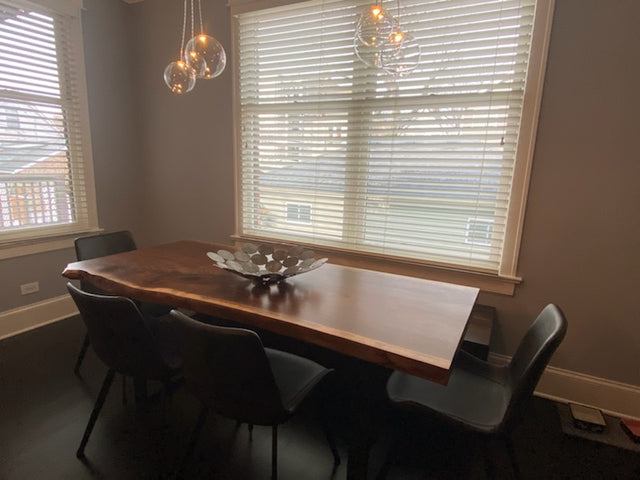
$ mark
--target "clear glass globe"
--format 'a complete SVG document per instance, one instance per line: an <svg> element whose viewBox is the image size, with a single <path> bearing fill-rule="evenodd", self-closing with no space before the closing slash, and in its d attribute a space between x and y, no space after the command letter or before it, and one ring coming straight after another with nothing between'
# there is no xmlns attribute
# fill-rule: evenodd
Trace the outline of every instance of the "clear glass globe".
<svg viewBox="0 0 640 480"><path fill-rule="evenodd" d="M394 18L382 7L378 5L373 5L364 9L356 26L356 36L365 46L379 46L386 42L389 36L395 28L396 22Z"/></svg>
<svg viewBox="0 0 640 480"><path fill-rule="evenodd" d="M363 41L356 37L354 40L354 51L357 57L365 64L371 67L379 68L383 68L382 59L382 50L385 46L371 46L364 43Z"/></svg>
<svg viewBox="0 0 640 480"><path fill-rule="evenodd" d="M388 38L388 43L389 47L382 50L381 60L382 68L389 73L400 75L404 75L413 71L418 65L420 61L421 53L420 45L413 35L399 31L394 31Z"/></svg>
<svg viewBox="0 0 640 480"><path fill-rule="evenodd" d="M165 82L172 92L176 94L182 94L187 93L194 88L196 81L196 73L191 67L181 60L179 60L171 63L165 68L164 77Z"/></svg>
<svg viewBox="0 0 640 480"><path fill-rule="evenodd" d="M197 78L208 79L214 78L220 75L223 71L226 65L226 54L223 47L215 38L208 35L201 34L190 39L185 48L184 58L185 62L195 70Z"/></svg>

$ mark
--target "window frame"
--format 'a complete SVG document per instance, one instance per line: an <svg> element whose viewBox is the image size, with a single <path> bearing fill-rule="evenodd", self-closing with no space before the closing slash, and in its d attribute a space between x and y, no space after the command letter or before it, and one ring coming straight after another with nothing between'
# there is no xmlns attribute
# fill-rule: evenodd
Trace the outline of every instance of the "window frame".
<svg viewBox="0 0 640 480"><path fill-rule="evenodd" d="M480 272L421 262L413 262L407 259L395 259L372 253L354 253L335 248L313 245L314 249L329 257L332 262L395 273L473 286L489 292L513 295L515 288L523 279L516 274L521 243L533 159L552 24L555 0L536 0L535 13L525 91L514 166L501 265L498 274ZM241 140L239 78L240 49L238 43L238 14L298 3L304 0L230 0L231 18L232 48L236 61L233 65L232 79L233 85L233 123L236 196L235 201L235 233L233 238L237 240L269 240L264 238L245 235L241 232L242 221L241 200Z"/></svg>
<svg viewBox="0 0 640 480"><path fill-rule="evenodd" d="M47 15L64 15L70 19L64 27L64 33L69 36L69 63L59 67L59 81L63 89L65 82L73 82L76 96L75 100L77 108L72 112L79 117L79 128L67 133L67 141L79 143L80 158L71 157L70 171L73 178L80 178L84 186L85 207L83 215L87 220L81 223L57 225L44 225L40 227L29 227L22 235L19 231L12 231L6 235L0 234L0 259L4 259L72 247L74 238L83 233L99 231L95 190L91 137L84 56L84 45L81 14L83 0L4 0L8 3ZM65 102L61 102L63 109L69 105Z"/></svg>

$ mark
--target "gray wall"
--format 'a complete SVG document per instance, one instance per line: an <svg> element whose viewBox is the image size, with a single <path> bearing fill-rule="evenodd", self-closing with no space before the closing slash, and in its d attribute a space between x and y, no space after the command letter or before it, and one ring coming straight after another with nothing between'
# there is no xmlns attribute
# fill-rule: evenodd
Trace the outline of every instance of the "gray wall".
<svg viewBox="0 0 640 480"><path fill-rule="evenodd" d="M532 318L548 301L560 304L570 321L569 334L551 363L557 367L640 386L640 303L634 299L640 283L640 185L640 139L636 114L640 109L640 30L636 27L640 12L638 0L557 0L519 267L523 282L512 297L481 293L481 301L498 307L499 321L493 339L493 350L510 355ZM218 80L200 81L193 92L180 98L169 93L162 81L163 68L178 55L181 2L174 0L151 0L127 6L118 0L85 0L84 26L97 189L101 225L108 229L130 228L141 245L188 238L226 242L233 231L233 183L231 89L231 64ZM0 262L0 311L37 300L19 296L18 284L37 279L43 286L43 297L62 294L64 284L58 272L74 256L70 250ZM204 0L210 30L230 54L229 11L222 0Z"/></svg>
<svg viewBox="0 0 640 480"><path fill-rule="evenodd" d="M524 280L513 298L483 295L482 300L499 308L500 324L495 340L495 349L511 353L529 318L547 302L556 302L563 308L570 322L568 336L551 363L567 369L640 386L640 304L637 300L640 278L640 143L638 115L640 104L640 33L637 22L640 17L640 2L633 0L620 1L590 0L557 0L554 19L519 266L519 273Z"/></svg>
<svg viewBox="0 0 640 480"><path fill-rule="evenodd" d="M136 59L133 70L138 80L140 111L144 118L140 131L140 141L142 150L144 206L144 242L159 243L179 239L211 240L227 243L234 227L234 176L232 134L231 62L230 47L230 12L222 0L207 0L202 2L205 31L221 42L227 53L227 66L221 75L214 79L198 81L194 90L182 96L173 95L164 83L163 74L165 67L179 57L182 11L182 2L173 0L152 0L132 6Z"/></svg>

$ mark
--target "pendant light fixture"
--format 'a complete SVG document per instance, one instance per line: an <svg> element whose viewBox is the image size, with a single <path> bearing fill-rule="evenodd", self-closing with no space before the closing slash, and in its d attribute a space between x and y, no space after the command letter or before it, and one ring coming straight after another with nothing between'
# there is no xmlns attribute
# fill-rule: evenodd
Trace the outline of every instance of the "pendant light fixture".
<svg viewBox="0 0 640 480"><path fill-rule="evenodd" d="M354 50L358 58L364 63L369 66L381 69L388 73L396 75L406 75L415 69L419 63L421 53L419 44L413 35L403 31L400 20L400 7L399 0L396 0L397 17L393 17L378 3L366 7L362 12L356 26L354 38Z"/></svg>
<svg viewBox="0 0 640 480"><path fill-rule="evenodd" d="M165 82L172 92L176 94L182 94L187 93L194 88L196 80L196 72L183 60L184 54L184 46L187 12L187 0L184 0L183 7L183 20L179 59L168 64L164 71L164 78Z"/></svg>
<svg viewBox="0 0 640 480"><path fill-rule="evenodd" d="M356 37L362 44L368 47L374 47L383 45L394 29L394 20L380 4L374 4L364 9L361 14L356 29Z"/></svg>
<svg viewBox="0 0 640 480"><path fill-rule="evenodd" d="M194 21L194 0L184 0L183 9L183 21L179 60L172 62L165 68L164 75L165 82L172 92L178 94L183 94L191 91L194 87L197 79L211 79L221 75L226 65L226 54L221 44L212 36L207 35L204 31L202 17L201 0L197 0L198 14L200 33L195 34ZM191 39L185 44L185 37L188 11L190 11L191 19Z"/></svg>

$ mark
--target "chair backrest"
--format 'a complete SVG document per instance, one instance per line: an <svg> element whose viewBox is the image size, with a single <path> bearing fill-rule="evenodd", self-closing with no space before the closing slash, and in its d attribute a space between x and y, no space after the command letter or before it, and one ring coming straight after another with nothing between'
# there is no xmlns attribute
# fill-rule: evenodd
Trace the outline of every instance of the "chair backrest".
<svg viewBox="0 0 640 480"><path fill-rule="evenodd" d="M272 425L282 422L287 416L270 364L259 336L253 331L240 328L224 327L206 324L195 320L174 309L171 313L171 329L179 345L179 351L183 360L183 373L186 385L202 402L224 416L248 423L262 425Z"/></svg>
<svg viewBox="0 0 640 480"><path fill-rule="evenodd" d="M74 242L77 260L81 261L134 250L137 248L131 232L122 230L114 232L104 233L76 238ZM104 292L86 281L81 281L81 287L83 291L99 294L105 293Z"/></svg>
<svg viewBox="0 0 640 480"><path fill-rule="evenodd" d="M105 233L77 238L74 242L77 260L80 261L109 255L134 250L137 248L131 232L127 231L117 231L115 232Z"/></svg>
<svg viewBox="0 0 640 480"><path fill-rule="evenodd" d="M543 372L553 355L565 336L567 329L567 321L559 307L553 304L548 304L541 312L529 328L519 345L509 365L509 378L511 389L511 398L505 415L506 429L510 428L521 420L527 400L532 397L535 388Z"/></svg>
<svg viewBox="0 0 640 480"><path fill-rule="evenodd" d="M150 379L161 380L167 376L167 364L163 356L151 330L147 326L146 321L133 301L127 297L99 295L83 291L67 282L67 288L77 307L86 326L91 344L99 358L108 366L123 374Z"/></svg>

